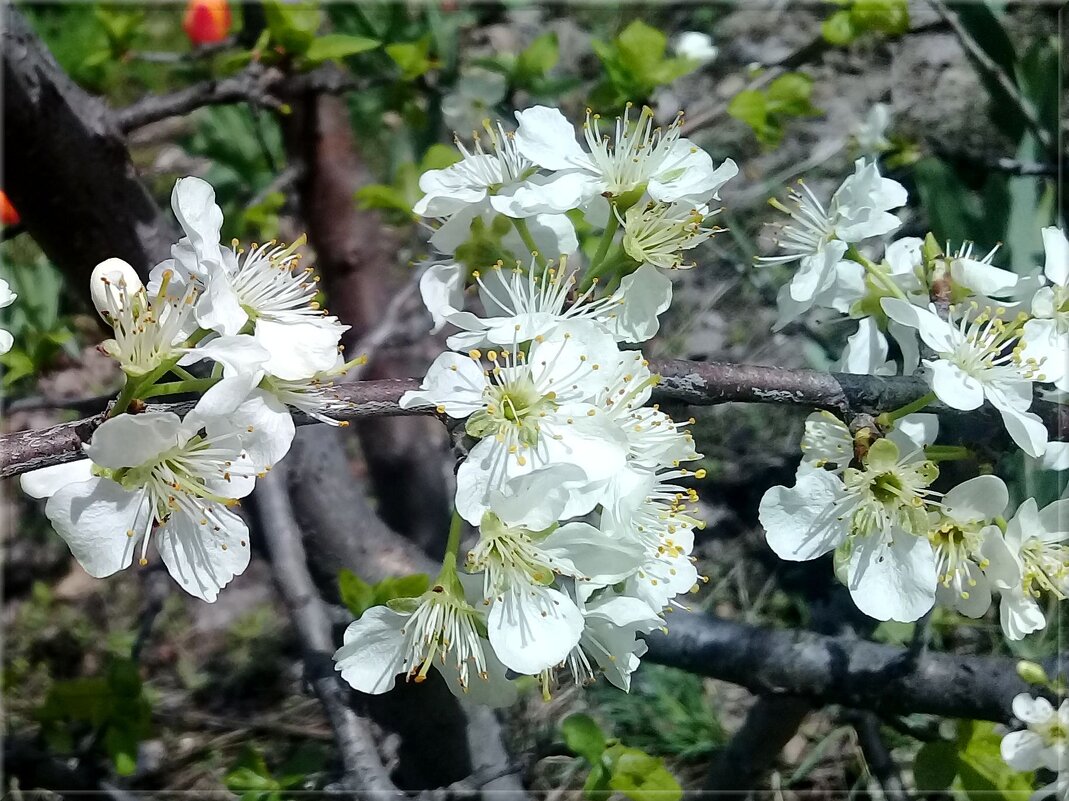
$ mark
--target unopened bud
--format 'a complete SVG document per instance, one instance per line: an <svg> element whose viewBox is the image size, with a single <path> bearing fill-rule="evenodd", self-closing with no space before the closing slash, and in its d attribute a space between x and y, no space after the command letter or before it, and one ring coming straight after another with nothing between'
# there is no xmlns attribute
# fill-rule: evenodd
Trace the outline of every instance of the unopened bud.
<svg viewBox="0 0 1069 801"><path fill-rule="evenodd" d="M196 46L220 42L226 39L232 23L231 11L227 0L189 0L183 22L183 27L191 43Z"/></svg>
<svg viewBox="0 0 1069 801"><path fill-rule="evenodd" d="M131 265L120 258L110 258L95 266L90 279L90 292L93 303L99 314L107 321L114 312L123 308L124 300L143 289L143 283Z"/></svg>
<svg viewBox="0 0 1069 801"><path fill-rule="evenodd" d="M1041 685L1048 685L1050 681L1043 667L1034 662L1021 660L1016 667L1018 675L1025 681L1030 684Z"/></svg>
<svg viewBox="0 0 1069 801"><path fill-rule="evenodd" d="M21 219L19 214L4 191L0 189L0 224L7 226L17 225Z"/></svg>

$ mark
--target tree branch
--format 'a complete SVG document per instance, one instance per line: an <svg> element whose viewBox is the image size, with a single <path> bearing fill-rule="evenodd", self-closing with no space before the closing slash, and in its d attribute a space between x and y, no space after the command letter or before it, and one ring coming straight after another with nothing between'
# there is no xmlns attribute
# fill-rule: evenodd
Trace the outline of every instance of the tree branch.
<svg viewBox="0 0 1069 801"><path fill-rule="evenodd" d="M803 631L773 629L727 621L711 615L678 613L669 616L669 634L655 633L646 638L650 648L646 658L654 662L737 684L763 695L799 696L818 704L836 704L888 714L917 712L942 716L1008 722L1012 716L1011 701L1020 692L1043 693L1041 688L1030 686L1017 675L1015 660L1006 657L926 653L913 660L906 649L862 640Z"/></svg>
<svg viewBox="0 0 1069 801"><path fill-rule="evenodd" d="M655 400L680 402L692 405L712 405L728 402L747 402L785 404L832 411L847 420L858 414L874 414L904 406L927 392L927 385L919 377L884 377L723 363L664 360L650 363L651 369L663 378L654 393ZM17 432L0 437L0 479L37 469L82 458L81 447L104 418L102 415L38 430ZM433 414L431 407L405 410L397 405L403 392L418 388L418 379L382 379L339 384L334 387L336 401L330 413L338 419L353 420L386 416ZM1036 400L1032 408L1043 418L1053 438L1069 431L1069 407ZM933 403L931 410L986 421L984 414L992 409L963 413ZM149 410L170 410L183 415L192 405L188 402L149 405ZM293 413L298 426L315 421L298 412Z"/></svg>
<svg viewBox="0 0 1069 801"><path fill-rule="evenodd" d="M165 95L150 95L124 108L113 111L118 129L125 133L167 118L184 115L206 106L246 102L284 112L289 99L306 92L338 94L358 88L359 84L350 74L331 66L323 67L304 74L288 75L277 69L254 62L237 74L223 78L207 80Z"/></svg>
<svg viewBox="0 0 1069 801"><path fill-rule="evenodd" d="M374 741L365 722L354 713L347 703L348 692L334 671L331 656L334 650L330 619L309 573L300 533L295 522L285 483L284 465L262 478L253 497L261 531L268 547L277 583L293 619L294 627L304 655L307 678L327 713L345 772L342 784L363 799L400 799L405 796L392 782L378 755Z"/></svg>
<svg viewBox="0 0 1069 801"><path fill-rule="evenodd" d="M3 68L3 144L5 155L4 188L22 217L24 227L55 265L68 276L74 286L87 287L91 270L100 260L117 255L143 273L168 255L171 242L175 241L153 198L141 184L111 110L103 102L83 91L66 75L17 10L6 3L0 11L3 29L0 40Z"/></svg>

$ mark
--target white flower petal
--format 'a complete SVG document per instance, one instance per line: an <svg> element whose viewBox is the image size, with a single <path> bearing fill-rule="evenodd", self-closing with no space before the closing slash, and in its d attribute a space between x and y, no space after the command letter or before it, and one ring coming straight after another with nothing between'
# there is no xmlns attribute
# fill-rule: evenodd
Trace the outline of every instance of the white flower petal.
<svg viewBox="0 0 1069 801"><path fill-rule="evenodd" d="M834 503L842 496L844 490L841 480L833 474L818 468L800 469L796 486L792 488L777 486L767 490L760 503L759 519L766 532L766 538L773 551L784 560L805 561L816 558L838 547L847 537L847 525L835 515Z"/></svg>
<svg viewBox="0 0 1069 801"><path fill-rule="evenodd" d="M487 628L490 642L498 657L505 666L521 674L534 675L563 661L579 641L583 627L583 615L570 597L555 589L533 586L512 586L494 601L487 619Z"/></svg>
<svg viewBox="0 0 1069 801"><path fill-rule="evenodd" d="M263 319L257 320L255 328L255 340L269 352L270 357L263 367L271 374L284 380L304 380L312 377L317 373L330 371L337 363L339 338L349 328L337 322L335 318L322 317L317 322L299 323L282 323Z"/></svg>
<svg viewBox="0 0 1069 801"><path fill-rule="evenodd" d="M978 380L953 363L941 359L934 361L924 361L931 372L930 379L932 389L940 400L953 408L966 411L976 409L984 404L984 385Z"/></svg>
<svg viewBox="0 0 1069 801"><path fill-rule="evenodd" d="M587 167L590 163L589 158L575 139L575 128L558 109L540 105L514 113L519 124L514 138L517 148L527 159L544 168L551 170L558 170Z"/></svg>
<svg viewBox="0 0 1069 801"><path fill-rule="evenodd" d="M23 491L31 497L38 499L45 499L51 497L56 492L69 484L87 481L92 477L92 462L87 459L80 460L38 469L20 475L20 485Z"/></svg>
<svg viewBox="0 0 1069 801"><path fill-rule="evenodd" d="M73 555L91 576L103 578L129 566L142 535L148 526L150 514L146 496L141 492L128 490L108 479L95 477L85 481L67 485L57 490L47 502L45 512L57 532L67 543Z"/></svg>
<svg viewBox="0 0 1069 801"><path fill-rule="evenodd" d="M917 537L898 530L886 538L878 533L855 540L847 566L848 588L855 603L862 612L876 619L914 622L934 606L937 572L935 556L927 537Z"/></svg>
<svg viewBox="0 0 1069 801"><path fill-rule="evenodd" d="M611 311L599 320L613 335L617 340L632 343L644 342L653 337L659 329L659 317L671 304L673 289L671 280L661 271L648 263L621 279L620 286L613 296L619 303L611 307Z"/></svg>
<svg viewBox="0 0 1069 801"><path fill-rule="evenodd" d="M442 406L449 415L455 418L464 418L485 406L484 391L488 385L488 380L479 363L470 357L450 352L439 354L428 370L419 390L405 392L400 401L401 408L409 409L421 406Z"/></svg>
<svg viewBox="0 0 1069 801"><path fill-rule="evenodd" d="M139 415L123 414L107 420L97 428L85 450L90 459L98 465L112 469L140 466L178 444L181 422L177 415L169 412L147 412Z"/></svg>
<svg viewBox="0 0 1069 801"><path fill-rule="evenodd" d="M402 650L404 642L403 627L410 616L398 613L385 606L375 606L365 611L363 615L348 626L344 634L344 645L334 653L335 668L349 685L361 692L372 694L381 694L393 689L397 675L403 670Z"/></svg>
<svg viewBox="0 0 1069 801"><path fill-rule="evenodd" d="M1035 732L1026 730L1008 733L1001 741L1000 752L1005 762L1012 768L1019 771L1031 771L1043 766L1043 753L1046 748L1043 738Z"/></svg>
<svg viewBox="0 0 1069 801"><path fill-rule="evenodd" d="M989 521L1003 514L1009 502L1008 488L1001 479L993 475L981 475L968 480L954 487L946 493L943 499L946 514L954 520L964 523L980 521Z"/></svg>
<svg viewBox="0 0 1069 801"><path fill-rule="evenodd" d="M220 504L211 504L211 517L195 517L183 512L174 512L154 535L159 552L170 574L181 587L194 596L208 602L215 602L220 589L245 570L249 562L248 528L241 518Z"/></svg>
<svg viewBox="0 0 1069 801"><path fill-rule="evenodd" d="M1019 640L1032 633L1045 628L1046 622L1043 612L1034 598L1023 593L1017 589L1002 592L1000 602L1000 621L1004 635L1011 640Z"/></svg>
<svg viewBox="0 0 1069 801"><path fill-rule="evenodd" d="M1051 226L1042 229L1042 235L1046 258L1044 272L1046 276L1052 283L1063 287L1069 285L1069 243L1064 232L1059 228Z"/></svg>

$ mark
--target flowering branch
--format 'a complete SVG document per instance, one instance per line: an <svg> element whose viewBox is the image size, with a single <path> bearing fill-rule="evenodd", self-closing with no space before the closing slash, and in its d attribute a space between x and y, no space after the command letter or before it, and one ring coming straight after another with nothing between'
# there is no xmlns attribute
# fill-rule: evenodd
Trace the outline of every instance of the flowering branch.
<svg viewBox="0 0 1069 801"><path fill-rule="evenodd" d="M681 360L657 360L649 366L663 379L655 391L656 399L703 406L729 402L745 402L783 404L831 411L845 418L900 408L926 394L927 386L921 378L871 376L763 366ZM0 478L8 478L31 470L81 459L81 446L104 419L100 415L39 430L17 432L0 437ZM403 409L397 403L404 393L418 388L417 379L387 379L336 384L334 388L336 399L331 411L337 419L346 421L378 417L435 413L430 407ZM1069 407L1037 401L1034 407L1054 436L1069 430ZM193 406L188 402L149 405L149 410L185 413ZM293 412L298 426L317 421L300 412ZM952 413L936 403L933 410Z"/></svg>

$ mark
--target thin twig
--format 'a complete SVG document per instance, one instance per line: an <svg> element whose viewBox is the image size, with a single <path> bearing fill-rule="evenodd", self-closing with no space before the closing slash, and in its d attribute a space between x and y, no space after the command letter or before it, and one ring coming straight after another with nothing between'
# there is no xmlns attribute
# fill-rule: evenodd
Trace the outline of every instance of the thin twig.
<svg viewBox="0 0 1069 801"><path fill-rule="evenodd" d="M395 336L405 321L405 313L411 301L417 295L423 270L416 270L408 281L391 299L377 324L356 343L351 352L365 356L367 360L362 364L354 365L344 377L344 382L353 382L361 379L368 366L374 359L376 353Z"/></svg>
<svg viewBox="0 0 1069 801"><path fill-rule="evenodd" d="M184 115L206 106L244 102L285 112L288 99L307 92L339 94L361 87L353 76L333 66L322 67L307 73L289 76L277 69L253 63L237 74L223 78L204 81L169 94L145 97L129 106L114 111L114 118L120 130L125 133L169 117Z"/></svg>
<svg viewBox="0 0 1069 801"><path fill-rule="evenodd" d="M880 732L880 722L877 716L871 712L863 712L849 716L857 734L859 743L870 773L880 785L886 801L911 801L900 772Z"/></svg>
<svg viewBox="0 0 1069 801"><path fill-rule="evenodd" d="M957 14L947 7L943 0L929 0L930 4L943 21L948 25L957 37L966 53L973 59L981 71L994 81L1006 95L1031 128L1046 153L1053 153L1055 145L1050 133L1043 125L1033 105L1022 93L1012 78L988 55L962 23Z"/></svg>
<svg viewBox="0 0 1069 801"><path fill-rule="evenodd" d="M307 677L328 716L345 772L342 783L363 799L399 799L405 796L392 782L380 758L366 722L355 714L348 704L348 688L343 687L333 667L331 656L334 646L330 619L309 572L304 549L291 507L282 463L260 481L254 496L259 525L270 555L277 583L288 608L304 655Z"/></svg>

